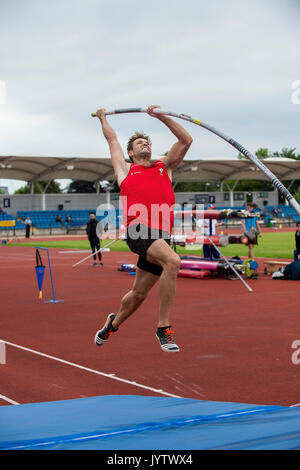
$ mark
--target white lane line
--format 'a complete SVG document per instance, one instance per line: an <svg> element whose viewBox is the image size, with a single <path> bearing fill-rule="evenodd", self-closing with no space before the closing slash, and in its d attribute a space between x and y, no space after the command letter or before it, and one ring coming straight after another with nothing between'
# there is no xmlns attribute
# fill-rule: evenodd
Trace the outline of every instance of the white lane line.
<svg viewBox="0 0 300 470"><path fill-rule="evenodd" d="M20 255L16 253L11 254L5 253L0 253L0 258L1 260L3 257L4 260L8 259L16 259L20 260L27 259L25 260L34 259L34 256L32 255L28 255L20 254Z"/></svg>
<svg viewBox="0 0 300 470"><path fill-rule="evenodd" d="M6 347L4 342L0 341L0 364L6 364Z"/></svg>
<svg viewBox="0 0 300 470"><path fill-rule="evenodd" d="M60 251L57 253L62 254L78 254L87 253L91 253L91 250L70 250L66 251Z"/></svg>
<svg viewBox="0 0 300 470"><path fill-rule="evenodd" d="M50 355L37 351L3 340L0 340L6 344L38 355L72 366L83 370L89 372L114 380L147 390L160 394L176 398L184 398L177 395L171 394L160 389L156 389L142 384L119 377L114 374L109 374L82 366L78 364L67 361Z"/></svg>
<svg viewBox="0 0 300 470"><path fill-rule="evenodd" d="M0 394L0 399L2 399L14 405L19 405L19 403L5 396Z"/></svg>

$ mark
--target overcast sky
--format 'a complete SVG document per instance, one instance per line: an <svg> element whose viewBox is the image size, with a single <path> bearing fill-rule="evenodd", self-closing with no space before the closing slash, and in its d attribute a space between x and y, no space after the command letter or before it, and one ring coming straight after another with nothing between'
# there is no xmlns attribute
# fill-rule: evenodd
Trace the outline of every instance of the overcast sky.
<svg viewBox="0 0 300 470"><path fill-rule="evenodd" d="M90 113L101 106L109 110L125 107L143 107L156 103L166 110L187 114L204 121L231 136L253 153L261 146L278 152L284 147L295 147L300 154L300 104L292 103L292 96L300 98L300 2L296 0L212 0L208 1L198 0L53 0L0 0L0 80L5 84L6 100L0 99L0 155L108 156L108 147L101 133L99 121L90 117ZM174 141L170 131L159 121L142 113L108 117L124 147L129 136L137 129L151 134L154 155L162 155ZM204 158L216 156L236 157L237 151L227 143L197 125L180 121L193 135L194 141L187 158ZM298 80L299 93L291 87Z"/></svg>

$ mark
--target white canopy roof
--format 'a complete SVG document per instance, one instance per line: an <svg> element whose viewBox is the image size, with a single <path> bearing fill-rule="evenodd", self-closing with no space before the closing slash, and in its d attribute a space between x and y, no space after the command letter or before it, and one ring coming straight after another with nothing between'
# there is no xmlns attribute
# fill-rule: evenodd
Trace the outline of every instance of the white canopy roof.
<svg viewBox="0 0 300 470"><path fill-rule="evenodd" d="M34 156L13 156L0 156L0 179L15 179L29 182L40 181L47 181L55 179L64 179L93 181L114 180L114 175L110 157L68 157ZM264 180L268 178L249 160L230 159L223 157L216 157L197 160L184 160L174 172L173 177L173 182L194 181L208 181L206 182L246 179L255 179ZM264 160L264 164L276 175L279 180L289 180L300 179L300 161L283 158L272 158Z"/></svg>
<svg viewBox="0 0 300 470"><path fill-rule="evenodd" d="M258 168L249 160L230 159L222 157L206 159L192 161L192 160L183 161L174 173L174 181L219 181L247 179L264 180L268 179L260 169ZM300 178L300 161L283 158L271 158L264 160L265 166L280 180L291 180Z"/></svg>

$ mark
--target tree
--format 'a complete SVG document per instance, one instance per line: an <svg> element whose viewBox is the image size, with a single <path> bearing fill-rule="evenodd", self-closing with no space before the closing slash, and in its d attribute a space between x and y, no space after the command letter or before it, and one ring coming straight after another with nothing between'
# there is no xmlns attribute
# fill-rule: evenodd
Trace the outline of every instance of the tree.
<svg viewBox="0 0 300 470"><path fill-rule="evenodd" d="M296 160L300 160L300 154L296 155L295 151L296 149L297 148L293 148L287 149L289 148L283 148L281 152L273 152L272 157L281 158L288 158Z"/></svg>
<svg viewBox="0 0 300 470"><path fill-rule="evenodd" d="M193 182L177 182L176 184L175 191L178 192L211 192L211 191L215 192L220 190L220 187L219 183L213 182L210 183L208 188L208 183L207 183L203 181L195 181Z"/></svg>
<svg viewBox="0 0 300 470"><path fill-rule="evenodd" d="M97 186L96 182L87 181L83 180L73 180L69 185L67 189L67 193L96 193L97 191ZM108 190L111 192L120 192L120 190L116 181L112 182L106 181L101 181L99 187L99 189L100 193L104 193Z"/></svg>
<svg viewBox="0 0 300 470"><path fill-rule="evenodd" d="M259 148L255 153L255 154L259 160L261 160L269 158L272 156L269 152L267 148ZM242 154L240 152L238 155L238 159L243 160L247 160L248 158Z"/></svg>
<svg viewBox="0 0 300 470"><path fill-rule="evenodd" d="M255 153L256 157L261 160L266 159L271 157L267 148L259 148Z"/></svg>
<svg viewBox="0 0 300 470"><path fill-rule="evenodd" d="M96 193L96 183L94 182L82 180L73 180L69 185L67 191L69 193Z"/></svg>
<svg viewBox="0 0 300 470"><path fill-rule="evenodd" d="M62 193L61 188L59 183L54 180L52 180L49 184L46 190L46 193ZM48 183L48 181L41 181L37 182L34 182L34 194L39 194L44 191L44 190ZM24 186L23 186L14 192L14 194L30 194L31 192L31 187L30 183L28 183Z"/></svg>
<svg viewBox="0 0 300 470"><path fill-rule="evenodd" d="M300 154L296 154L296 148L290 148L284 147L286 148L282 148L281 152L274 152L272 153L272 157L277 158L286 158L296 160L300 160ZM292 195L298 200L299 198L299 194L300 180L296 179L291 184L291 181L282 181L282 182L286 187L289 186L289 190ZM284 198L280 192L279 195L279 200L280 204L285 202Z"/></svg>

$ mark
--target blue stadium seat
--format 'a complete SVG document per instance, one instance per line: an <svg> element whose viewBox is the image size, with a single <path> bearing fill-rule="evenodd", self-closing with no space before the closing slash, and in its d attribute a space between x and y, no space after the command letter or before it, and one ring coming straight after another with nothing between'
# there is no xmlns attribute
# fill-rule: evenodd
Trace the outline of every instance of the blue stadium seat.
<svg viewBox="0 0 300 470"><path fill-rule="evenodd" d="M91 210L92 210L96 213L96 209L84 210L67 210L61 211L57 210L41 211L18 211L18 216L24 220L29 216L34 226L38 228L60 228L61 226L60 222L56 222L56 218L58 214L60 214L65 226L68 227L66 220L67 215L70 215L72 219L71 226L74 227L81 227L85 226L89 219L89 214ZM119 210L117 210L117 220L115 220L115 211L110 211L112 212L107 215L109 223L116 224L117 228L119 225ZM96 217L99 221L104 218L105 214L101 215Z"/></svg>

